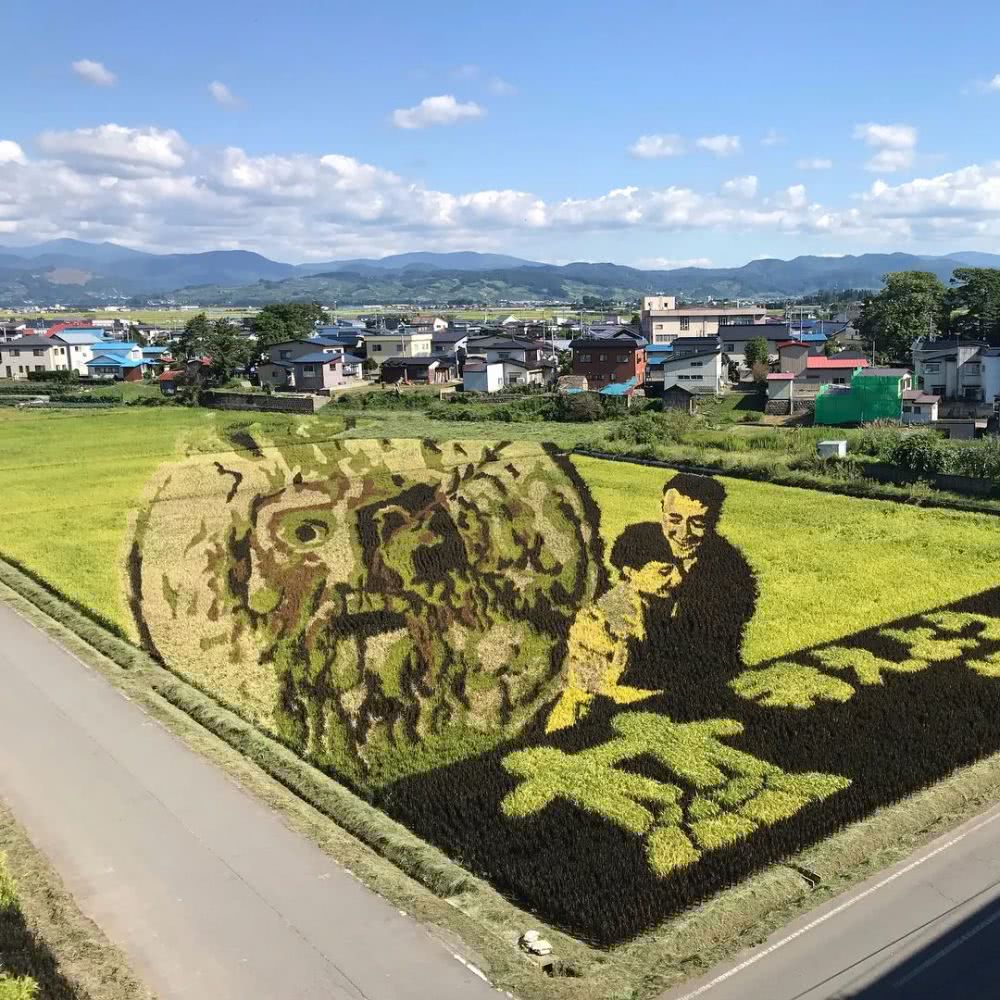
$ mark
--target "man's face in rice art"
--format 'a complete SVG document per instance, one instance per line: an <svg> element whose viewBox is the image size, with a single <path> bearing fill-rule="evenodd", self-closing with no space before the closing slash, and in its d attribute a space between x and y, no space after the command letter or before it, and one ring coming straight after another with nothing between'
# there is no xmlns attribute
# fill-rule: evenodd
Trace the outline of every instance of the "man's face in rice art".
<svg viewBox="0 0 1000 1000"><path fill-rule="evenodd" d="M139 516L132 562L133 608L147 640L172 667L322 764L371 785L481 751L516 733L556 693L566 636L577 610L595 598L600 562L596 530L573 467L536 444L348 440L223 455L220 462L198 457L164 470L148 508Z"/></svg>

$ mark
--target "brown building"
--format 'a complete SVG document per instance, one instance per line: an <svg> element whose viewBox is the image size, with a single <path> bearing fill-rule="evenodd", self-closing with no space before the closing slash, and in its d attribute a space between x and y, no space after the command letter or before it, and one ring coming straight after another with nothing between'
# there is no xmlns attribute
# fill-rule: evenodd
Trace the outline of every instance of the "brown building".
<svg viewBox="0 0 1000 1000"><path fill-rule="evenodd" d="M635 380L635 384L640 385L645 381L646 361L645 341L626 337L581 337L570 342L572 353L572 375L586 377L589 389L598 390L612 383L619 383Z"/></svg>

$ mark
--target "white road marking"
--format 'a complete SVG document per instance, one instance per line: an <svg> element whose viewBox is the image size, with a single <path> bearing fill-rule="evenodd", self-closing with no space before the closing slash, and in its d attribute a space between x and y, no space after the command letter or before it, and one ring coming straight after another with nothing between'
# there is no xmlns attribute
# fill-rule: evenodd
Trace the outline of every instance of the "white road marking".
<svg viewBox="0 0 1000 1000"><path fill-rule="evenodd" d="M866 890L847 900L794 932L757 953L698 988L676 999L691 1000L708 992L834 917L954 846L969 836L1000 818L1000 809L922 857L916 859Z"/></svg>
<svg viewBox="0 0 1000 1000"><path fill-rule="evenodd" d="M1000 910L985 919L925 961L905 976L898 980L893 984L896 989L905 985L969 940L982 930L1000 918Z"/></svg>

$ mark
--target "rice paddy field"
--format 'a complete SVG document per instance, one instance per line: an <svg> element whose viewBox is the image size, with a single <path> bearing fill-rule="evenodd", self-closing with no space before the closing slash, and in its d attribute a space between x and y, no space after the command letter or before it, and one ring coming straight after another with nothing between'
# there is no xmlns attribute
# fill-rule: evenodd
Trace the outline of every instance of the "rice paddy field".
<svg viewBox="0 0 1000 1000"><path fill-rule="evenodd" d="M702 477L572 455L527 423L523 440L498 441L442 422L436 439L405 434L400 414L349 428L338 418L265 417L191 409L154 408L86 413L0 413L0 503L6 513L0 555L22 566L193 683L545 921L600 949L634 940L713 894L1000 749L1000 532L993 516L929 510L719 477Z"/></svg>

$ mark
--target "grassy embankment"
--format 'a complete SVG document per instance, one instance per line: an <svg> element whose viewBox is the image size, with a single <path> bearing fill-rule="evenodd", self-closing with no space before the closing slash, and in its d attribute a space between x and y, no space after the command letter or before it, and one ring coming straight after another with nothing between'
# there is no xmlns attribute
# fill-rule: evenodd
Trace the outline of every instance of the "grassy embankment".
<svg viewBox="0 0 1000 1000"><path fill-rule="evenodd" d="M35 850L9 812L0 805L0 1000L149 1000L150 993L134 979L121 953L106 940L97 926L81 914L48 862Z"/></svg>

